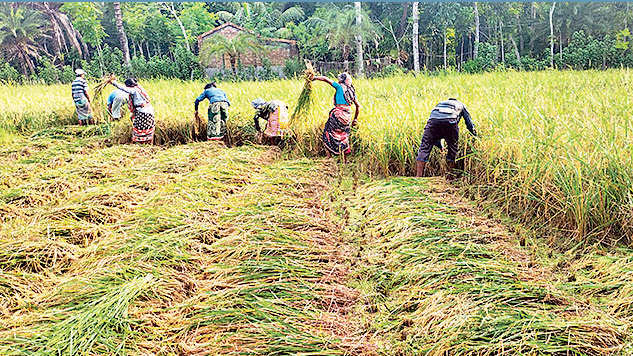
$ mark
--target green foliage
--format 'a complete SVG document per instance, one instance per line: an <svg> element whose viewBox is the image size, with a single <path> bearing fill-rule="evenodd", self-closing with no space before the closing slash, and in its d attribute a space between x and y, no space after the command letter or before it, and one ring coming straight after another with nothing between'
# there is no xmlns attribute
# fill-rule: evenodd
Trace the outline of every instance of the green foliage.
<svg viewBox="0 0 633 356"><path fill-rule="evenodd" d="M556 57L556 62L559 68L570 67L576 69L605 69L611 67L617 67L624 64L629 64L625 55L626 47L628 47L628 42L624 46L624 42L618 40L608 35L601 40L597 39L592 36L588 36L582 31L578 31L572 36L572 40L568 46L563 49L562 59L560 55Z"/></svg>
<svg viewBox="0 0 633 356"><path fill-rule="evenodd" d="M495 68L497 64L497 60L498 46L483 42L479 44L479 48L478 57L463 64L463 70L468 73L479 73L491 70Z"/></svg>
<svg viewBox="0 0 633 356"><path fill-rule="evenodd" d="M305 66L305 62L299 58L291 58L284 63L283 71L285 76L291 78L301 74L306 68Z"/></svg>
<svg viewBox="0 0 633 356"><path fill-rule="evenodd" d="M85 42L96 46L100 46L104 38L108 36L103 27L100 20L103 13L103 5L98 3L80 2L70 2L64 4L61 9L69 14L73 21L73 25L82 35Z"/></svg>
<svg viewBox="0 0 633 356"><path fill-rule="evenodd" d="M210 13L206 10L204 3L197 2L195 3L182 3L183 8L180 15L180 19L191 37L192 42L198 36L216 27L219 23L218 17L216 14Z"/></svg>
<svg viewBox="0 0 633 356"><path fill-rule="evenodd" d="M98 53L89 61L82 61L82 67L90 76L98 78L111 73L119 74L120 75L125 73L123 66L123 52L118 48L111 49L108 45L105 45L100 53Z"/></svg>
<svg viewBox="0 0 633 356"><path fill-rule="evenodd" d="M17 69L16 69L7 62L4 62L0 67L0 83L7 84L21 83L23 80L23 76L19 73Z"/></svg>
<svg viewBox="0 0 633 356"><path fill-rule="evenodd" d="M23 8L16 8L10 4L6 3L0 5L0 45L4 51L6 58L11 61L16 61L20 66L24 75L33 74L35 71L33 59L39 56L40 49L35 41L42 36L41 27L43 23L42 16L37 12Z"/></svg>
<svg viewBox="0 0 633 356"><path fill-rule="evenodd" d="M70 83L75 78L75 74L70 66L65 66L57 67L49 60L45 58L40 60L40 65L37 71L37 80L42 82L46 84L66 83Z"/></svg>
<svg viewBox="0 0 633 356"><path fill-rule="evenodd" d="M189 52L184 47L180 46L175 49L174 59L164 56L154 56L147 60L142 56L134 56L131 60L131 75L137 78L150 79L171 78L175 78L183 80L200 79L204 78L204 74L202 69L198 63L196 56Z"/></svg>

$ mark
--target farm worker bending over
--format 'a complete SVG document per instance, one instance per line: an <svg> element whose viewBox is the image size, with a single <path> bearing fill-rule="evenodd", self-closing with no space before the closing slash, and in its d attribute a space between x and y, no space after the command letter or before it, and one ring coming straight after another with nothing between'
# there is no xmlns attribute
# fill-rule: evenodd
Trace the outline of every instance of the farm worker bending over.
<svg viewBox="0 0 633 356"><path fill-rule="evenodd" d="M346 157L351 151L349 140L349 135L352 127L355 126L360 110L360 105L357 99L351 76L347 73L341 73L338 77L338 82L335 82L328 78L323 76L316 76L313 80L323 81L328 83L336 90L333 98L334 106L330 112L323 133L323 140L326 151L327 157L330 158L332 154L339 155L343 154L344 162L346 162ZM353 121L351 115L351 107L352 103L356 107Z"/></svg>
<svg viewBox="0 0 633 356"><path fill-rule="evenodd" d="M108 110L113 120L118 121L121 117L121 110L122 104L128 100L128 94L120 89L116 89L110 93L107 99L107 104Z"/></svg>
<svg viewBox="0 0 633 356"><path fill-rule="evenodd" d="M288 105L282 101L278 100L265 101L264 99L258 98L251 102L253 107L258 111L253 118L256 130L259 132L261 131L259 120L262 119L267 121L263 135L268 138L271 144L275 143L288 132L289 124Z"/></svg>
<svg viewBox="0 0 633 356"><path fill-rule="evenodd" d="M90 106L91 102L88 92L88 85L85 76L86 72L81 69L75 69L76 79L71 83L72 95L78 115L79 125L94 124L94 122Z"/></svg>
<svg viewBox="0 0 633 356"><path fill-rule="evenodd" d="M216 83L213 82L206 85L203 92L195 101L195 114L197 118L199 117L198 110L199 103L207 98L210 104L208 110L207 139L210 140L222 140L226 133L226 121L228 117L228 110L230 103L225 92L217 87Z"/></svg>
<svg viewBox="0 0 633 356"><path fill-rule="evenodd" d="M153 144L154 140L155 122L155 113L147 93L138 83L135 78L129 78L124 81L125 86L115 81L116 77L112 75L110 80L112 85L129 95L128 106L131 113L131 118L133 127L132 142Z"/></svg>
<svg viewBox="0 0 633 356"><path fill-rule="evenodd" d="M424 173L426 162L428 162L431 150L434 145L441 147L438 142L443 138L446 142L448 151L446 157L448 166L451 171L456 167L455 161L458 149L459 129L459 119L463 117L468 130L475 136L477 135L471 117L464 104L456 99L451 98L437 104L437 106L433 109L425 127L421 143L417 157L417 177L422 177Z"/></svg>

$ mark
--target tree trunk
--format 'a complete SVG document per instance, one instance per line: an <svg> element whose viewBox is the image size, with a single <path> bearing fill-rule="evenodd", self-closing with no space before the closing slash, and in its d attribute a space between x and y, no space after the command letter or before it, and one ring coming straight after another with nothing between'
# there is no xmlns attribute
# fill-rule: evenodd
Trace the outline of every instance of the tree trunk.
<svg viewBox="0 0 633 356"><path fill-rule="evenodd" d="M51 25L52 33L53 52L58 57L61 53L62 47L64 46L65 42L62 30L55 16L54 12L51 8L48 2L44 2L43 4L46 14L48 17Z"/></svg>
<svg viewBox="0 0 633 356"><path fill-rule="evenodd" d="M67 34L67 36L72 46L78 51L79 55L85 59L89 55L82 50L82 45L80 44L78 32L74 28L71 23L69 18L63 13L59 13L58 16L61 24ZM86 50L85 46L83 49Z"/></svg>
<svg viewBox="0 0 633 356"><path fill-rule="evenodd" d="M561 63L561 68L564 68L563 57L563 46L562 31L559 30L559 40L560 38L559 47L559 52Z"/></svg>
<svg viewBox="0 0 633 356"><path fill-rule="evenodd" d="M237 62L237 58L232 56L229 58L231 67L234 75L237 75L237 68L236 70Z"/></svg>
<svg viewBox="0 0 633 356"><path fill-rule="evenodd" d="M413 2L413 34L412 38L414 70L416 74L420 72L419 57L419 42L418 44L419 38L419 2Z"/></svg>
<svg viewBox="0 0 633 356"><path fill-rule="evenodd" d="M444 29L444 35L443 54L443 59L444 69L447 70L447 29Z"/></svg>
<svg viewBox="0 0 633 356"><path fill-rule="evenodd" d="M130 53L129 49L128 40L124 30L121 10L121 6L120 2L114 2L113 4L114 8L115 20L119 39L124 56L124 63L128 68L131 64Z"/></svg>
<svg viewBox="0 0 633 356"><path fill-rule="evenodd" d="M519 14L517 13L516 15L517 33L519 37L519 49L522 54L524 50L524 39L521 26Z"/></svg>
<svg viewBox="0 0 633 356"><path fill-rule="evenodd" d="M499 23L500 38L501 46L501 60L503 65L505 65L505 52L504 43L503 28L503 24L500 20Z"/></svg>
<svg viewBox="0 0 633 356"><path fill-rule="evenodd" d="M168 9L177 22L183 34L187 51L191 52L190 46L188 41L188 37L185 29L184 26L177 15L173 3L165 3L170 5L166 5Z"/></svg>
<svg viewBox="0 0 633 356"><path fill-rule="evenodd" d="M403 10L399 25L398 34L397 32L397 37L401 38L404 34L405 29L408 16L408 9L409 3L404 1L403 6Z"/></svg>
<svg viewBox="0 0 633 356"><path fill-rule="evenodd" d="M479 42L480 34L480 22L478 8L477 2L474 3L475 23L475 37L473 47L473 58L476 59L478 55Z"/></svg>
<svg viewBox="0 0 633 356"><path fill-rule="evenodd" d="M549 15L550 35L550 66L554 68L554 41L553 20L553 15L556 3L557 2L553 2L551 9L550 7Z"/></svg>
<svg viewBox="0 0 633 356"><path fill-rule="evenodd" d="M356 50L357 54L356 59L356 67L357 75L361 78L364 74L363 51L363 44L361 30L362 15L361 8L361 2L355 2L356 22L356 32L355 36L356 44Z"/></svg>
<svg viewBox="0 0 633 356"><path fill-rule="evenodd" d="M522 66L520 52L515 41L513 36L510 36L510 40L514 48L516 57L519 64L519 69L522 69Z"/></svg>
<svg viewBox="0 0 633 356"><path fill-rule="evenodd" d="M459 71L461 71L462 66L463 62L464 44L464 40L462 37L461 43L460 58L460 62L458 68Z"/></svg>

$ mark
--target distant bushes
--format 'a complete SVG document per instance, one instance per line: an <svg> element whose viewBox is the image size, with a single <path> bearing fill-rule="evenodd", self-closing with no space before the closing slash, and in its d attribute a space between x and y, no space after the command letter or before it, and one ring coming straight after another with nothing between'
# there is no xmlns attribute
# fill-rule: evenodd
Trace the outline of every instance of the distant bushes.
<svg viewBox="0 0 633 356"><path fill-rule="evenodd" d="M633 66L633 57L627 51L630 43L624 40L629 34L627 29L616 36L606 35L602 40L586 35L583 30L573 33L570 43L554 56L554 66L559 69L572 69L581 70L614 68ZM469 73L478 73L493 70L508 68L531 71L544 69L550 66L549 50L544 52L541 59L534 58L522 55L520 63L513 50L506 54L505 63L500 63L498 46L487 43L480 43L478 57L463 64L462 69Z"/></svg>
<svg viewBox="0 0 633 356"><path fill-rule="evenodd" d="M99 53L93 53L93 57L87 61L81 59L78 53L71 51L55 62L47 58L40 58L37 62L36 73L26 78L13 66L8 62L0 63L0 83L17 83L32 82L48 84L71 82L74 78L74 69L81 67L87 72L89 77L98 78L110 73L114 73L121 77L132 76L142 79L173 79L188 80L206 78L205 70L199 63L198 57L181 46L177 46L170 55L158 55L147 58L142 55L133 57L129 69L124 66L122 50L105 45ZM573 34L570 43L562 48L562 53L556 53L554 59L555 68L582 70L616 68L633 66L633 57L630 52L627 38L631 36L627 29L613 35L607 35L600 39L588 36L581 30ZM500 61L500 48L493 43L481 42L478 49L478 58L462 63L461 70L468 73L479 73L488 71L509 69L533 71L547 69L550 65L549 49L545 51L537 58L524 55L519 60L511 46L507 46L504 61ZM281 69L273 69L268 58L263 58L263 65L259 67L243 66L239 62L235 73L229 68L215 72L212 76L212 80L229 81L258 80L266 80L278 78L281 71L288 79L300 74L305 67L302 58L289 58ZM384 67L381 72L371 74L370 77L387 77L408 72L407 68L395 65Z"/></svg>
<svg viewBox="0 0 633 356"><path fill-rule="evenodd" d="M13 67L9 63L5 62L0 66L0 83L21 83L23 79L22 75Z"/></svg>

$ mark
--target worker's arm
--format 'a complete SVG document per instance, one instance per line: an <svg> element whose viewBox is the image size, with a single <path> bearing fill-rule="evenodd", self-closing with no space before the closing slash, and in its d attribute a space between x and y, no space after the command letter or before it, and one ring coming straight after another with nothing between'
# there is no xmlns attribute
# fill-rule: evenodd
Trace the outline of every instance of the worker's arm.
<svg viewBox="0 0 633 356"><path fill-rule="evenodd" d="M230 106L230 102L226 93L225 91L224 94L224 98L228 105Z"/></svg>
<svg viewBox="0 0 633 356"><path fill-rule="evenodd" d="M128 94L133 94L134 92L134 90L122 85L115 80L112 80L111 83L112 85Z"/></svg>
<svg viewBox="0 0 633 356"><path fill-rule="evenodd" d="M257 132L261 131L261 128L259 122L260 114L259 112L255 114L253 119L254 121L255 127Z"/></svg>
<svg viewBox="0 0 633 356"><path fill-rule="evenodd" d="M327 83L331 85L332 85L333 81L329 78L324 76L316 76L312 79L315 80L322 81Z"/></svg>
<svg viewBox="0 0 633 356"><path fill-rule="evenodd" d="M198 111L199 103L205 99L206 97L206 92L204 92L198 97L197 97L194 103L196 113Z"/></svg>
<svg viewBox="0 0 633 356"><path fill-rule="evenodd" d="M473 124L472 119L466 107L465 106L462 112L467 129L470 131L473 136L477 136L477 134L474 123Z"/></svg>
<svg viewBox="0 0 633 356"><path fill-rule="evenodd" d="M88 91L89 87L88 89L87 81L85 84L84 91L85 97L86 97L88 102L90 103L91 102L90 97Z"/></svg>
<svg viewBox="0 0 633 356"><path fill-rule="evenodd" d="M355 111L354 118L352 122L352 127L354 127L356 125L358 116L359 116L361 106L357 99L358 98L354 98L354 104L356 108Z"/></svg>

